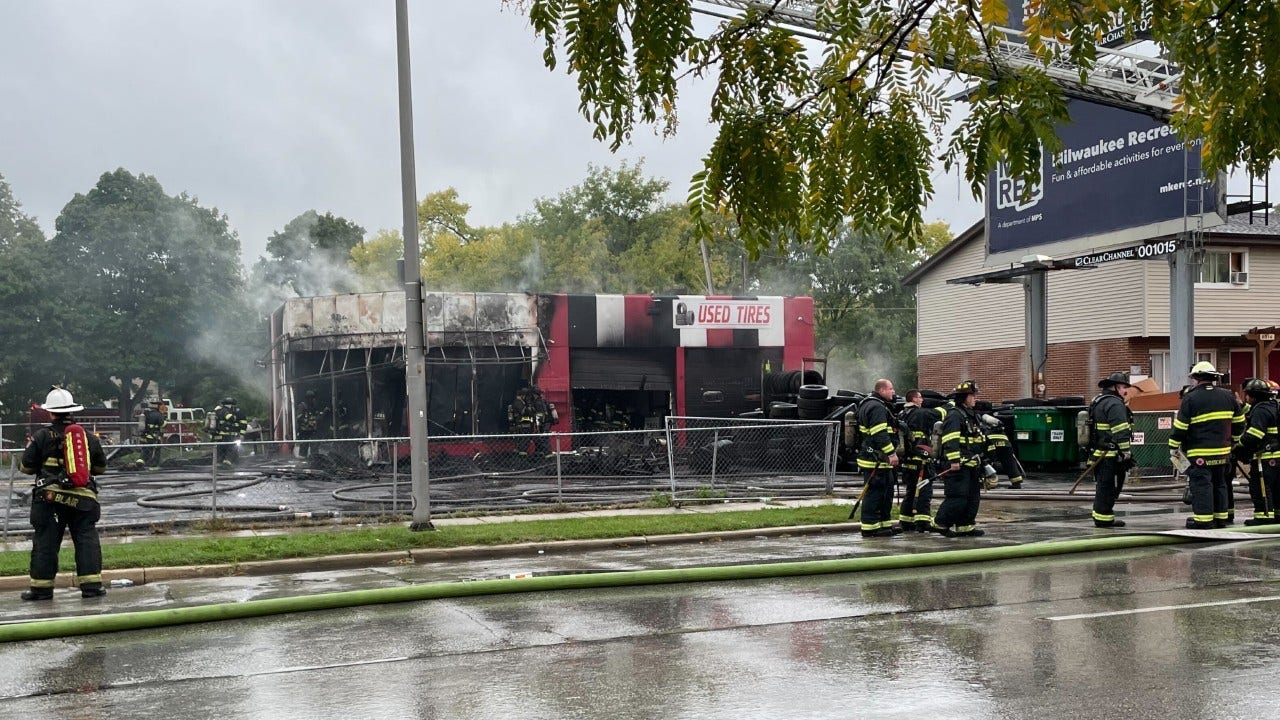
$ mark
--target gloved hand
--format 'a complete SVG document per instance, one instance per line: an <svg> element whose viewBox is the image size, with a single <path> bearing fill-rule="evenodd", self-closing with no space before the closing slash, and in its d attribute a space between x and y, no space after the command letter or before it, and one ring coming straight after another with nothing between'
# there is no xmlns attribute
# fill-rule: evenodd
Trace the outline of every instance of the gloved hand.
<svg viewBox="0 0 1280 720"><path fill-rule="evenodd" d="M1235 445L1232 449L1232 457L1235 462L1242 463L1248 466L1252 461L1252 453L1247 450L1241 445Z"/></svg>
<svg viewBox="0 0 1280 720"><path fill-rule="evenodd" d="M1121 471L1126 471L1136 466L1136 462L1133 457L1132 453L1128 451L1122 451L1117 454L1117 459L1118 465Z"/></svg>

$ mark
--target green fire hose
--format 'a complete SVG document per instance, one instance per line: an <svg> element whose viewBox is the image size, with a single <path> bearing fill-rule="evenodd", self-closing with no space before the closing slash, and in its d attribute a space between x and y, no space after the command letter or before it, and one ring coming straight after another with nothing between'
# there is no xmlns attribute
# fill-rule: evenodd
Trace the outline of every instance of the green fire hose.
<svg viewBox="0 0 1280 720"><path fill-rule="evenodd" d="M0 642L24 641L142 629L378 604L503 594L698 582L711 582L872 571L949 565L1169 545L1210 540L1250 539L1253 534L1280 533L1280 525L1243 528L1210 536L1172 531L1165 533L1117 535L1005 546L856 558L728 566L593 573L402 586L240 602L24 622L0 626Z"/></svg>

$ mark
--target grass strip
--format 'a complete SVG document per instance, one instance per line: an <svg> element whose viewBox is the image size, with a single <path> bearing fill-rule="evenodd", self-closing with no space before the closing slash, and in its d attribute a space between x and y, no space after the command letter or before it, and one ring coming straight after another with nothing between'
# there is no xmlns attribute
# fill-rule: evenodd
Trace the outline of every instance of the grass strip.
<svg viewBox="0 0 1280 720"><path fill-rule="evenodd" d="M485 523L472 525L445 525L428 532L412 532L403 525L316 530L305 526L287 534L253 537L158 538L123 544L103 543L103 569L223 564L256 561L429 548L506 545L511 544L737 530L847 522L847 504L799 508L766 508L757 510L653 515L628 515ZM0 552L0 576L24 576L28 573L29 553L25 551ZM60 554L60 571L74 571L74 558L67 542Z"/></svg>

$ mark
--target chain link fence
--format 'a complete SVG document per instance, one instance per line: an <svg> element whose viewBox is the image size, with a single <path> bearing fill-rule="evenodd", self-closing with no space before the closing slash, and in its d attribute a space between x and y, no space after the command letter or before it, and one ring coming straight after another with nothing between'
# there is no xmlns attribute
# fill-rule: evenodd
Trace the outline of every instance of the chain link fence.
<svg viewBox="0 0 1280 720"><path fill-rule="evenodd" d="M432 514L533 510L557 507L647 503L707 502L778 497L816 497L833 491L836 423L671 418L664 429L601 432L432 437L428 441L429 500ZM245 524L345 517L405 518L412 512L409 438L354 438L283 442L248 440L232 443L189 442L104 444L110 471L97 478L103 529L151 529L158 533L174 523L211 522ZM4 536L28 534L33 477L16 472L21 450L2 452L5 485Z"/></svg>
<svg viewBox="0 0 1280 720"><path fill-rule="evenodd" d="M1174 478L1174 470L1170 461L1168 441L1172 433L1173 419L1176 415L1176 411L1139 411L1133 413L1133 436L1131 442L1131 448L1136 465L1134 472L1147 479Z"/></svg>

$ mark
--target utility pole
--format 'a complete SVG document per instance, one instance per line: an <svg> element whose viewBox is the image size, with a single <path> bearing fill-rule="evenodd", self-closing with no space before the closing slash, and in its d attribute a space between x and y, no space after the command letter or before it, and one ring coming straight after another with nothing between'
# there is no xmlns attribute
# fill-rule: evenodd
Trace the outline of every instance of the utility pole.
<svg viewBox="0 0 1280 720"><path fill-rule="evenodd" d="M396 0L396 28L398 71L400 145L402 184L402 209L404 248L404 282L406 305L406 383L409 412L411 483L413 506L411 530L434 530L430 517L428 451L427 444L425 339L420 268L412 110L412 98L407 11L407 0Z"/></svg>

